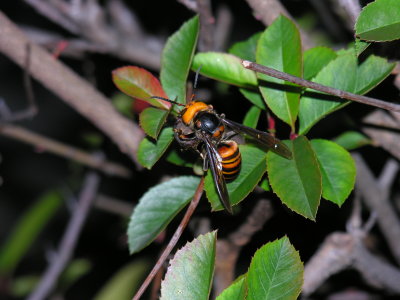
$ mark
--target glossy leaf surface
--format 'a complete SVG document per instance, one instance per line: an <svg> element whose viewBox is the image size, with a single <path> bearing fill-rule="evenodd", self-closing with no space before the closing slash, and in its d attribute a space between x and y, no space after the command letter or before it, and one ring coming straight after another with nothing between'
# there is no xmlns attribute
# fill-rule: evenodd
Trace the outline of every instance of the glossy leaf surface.
<svg viewBox="0 0 400 300"><path fill-rule="evenodd" d="M138 149L137 155L139 163L150 170L153 166L161 157L168 148L174 138L173 131L171 127L167 127L162 129L162 130L157 141L149 137L145 137L141 142Z"/></svg>
<svg viewBox="0 0 400 300"><path fill-rule="evenodd" d="M252 106L246 114L243 121L243 125L253 128L256 128L258 123L261 112L261 109L256 106Z"/></svg>
<svg viewBox="0 0 400 300"><path fill-rule="evenodd" d="M269 243L260 248L255 254L253 258L247 275L248 289L248 293L247 300L288 300L297 299L301 291L301 287L303 283L303 265L300 259L299 253L295 249L290 243L288 237L284 237L280 239Z"/></svg>
<svg viewBox="0 0 400 300"><path fill-rule="evenodd" d="M192 69L197 70L201 66L200 74L210 78L241 87L255 87L257 84L257 78L254 72L243 67L241 63L241 59L233 55L224 53L214 52L205 52L203 53L197 53L194 58Z"/></svg>
<svg viewBox="0 0 400 300"><path fill-rule="evenodd" d="M170 36L162 52L160 78L162 85L169 98L183 104L186 104L186 84L188 75L197 43L199 28L199 19L197 15L183 24L177 32Z"/></svg>
<svg viewBox="0 0 400 300"><path fill-rule="evenodd" d="M253 90L249 89L239 88L239 90L243 96L253 104L260 108L260 109L265 110L266 108L266 104L263 99L261 95L259 90Z"/></svg>
<svg viewBox="0 0 400 300"><path fill-rule="evenodd" d="M139 120L141 128L143 129L146 134L155 139L157 139L158 136L163 126L168 115L169 111L159 109L151 107L147 107L140 115Z"/></svg>
<svg viewBox="0 0 400 300"><path fill-rule="evenodd" d="M177 251L171 262L161 286L161 300L207 300L211 290L215 259L216 237L216 231L203 235L201 235L191 242L186 244L183 248Z"/></svg>
<svg viewBox="0 0 400 300"><path fill-rule="evenodd" d="M158 79L146 70L135 66L127 66L116 69L112 73L112 78L114 83L121 91L130 96L150 103L152 105L164 109L168 109L171 105L170 103L157 99L152 99L151 96L157 96L161 97L168 98L167 94L164 91Z"/></svg>
<svg viewBox="0 0 400 300"><path fill-rule="evenodd" d="M267 155L267 165L269 182L274 191L285 205L294 211L312 220L315 220L316 215L319 204L322 191L322 181L318 161L309 141L304 136L300 136L294 140L285 142L291 150L293 155L293 159L289 160L279 156L271 151Z"/></svg>
<svg viewBox="0 0 400 300"><path fill-rule="evenodd" d="M219 295L216 299L217 300L245 300L246 298L247 290L246 279L246 275L242 275L237 279Z"/></svg>
<svg viewBox="0 0 400 300"><path fill-rule="evenodd" d="M309 49L304 52L304 71L303 78L309 80L313 78L331 61L337 57L337 54L332 49L325 47L316 47Z"/></svg>
<svg viewBox="0 0 400 300"><path fill-rule="evenodd" d="M354 161L348 152L344 148L333 142L326 140L316 139L311 141L312 148L314 149L319 165L322 177L322 197L340 206L342 205L347 198L354 187L356 173L356 169Z"/></svg>
<svg viewBox="0 0 400 300"><path fill-rule="evenodd" d="M346 91L358 94L364 94L373 88L389 75L395 64L389 64L385 59L372 55L365 61L361 65L357 66L357 58L354 52L351 51L339 56L333 60L324 68L318 74L313 81L325 85ZM317 122L326 115L349 103L349 101L342 100L307 89L307 93L301 98L299 115L300 123L299 133L304 134Z"/></svg>
<svg viewBox="0 0 400 300"><path fill-rule="evenodd" d="M256 59L257 63L300 77L302 77L302 55L300 35L298 30L292 21L281 15L267 28L261 36L258 43L256 55ZM265 75L257 72L257 75L260 80L260 90L268 106L276 116L288 124L294 129L294 124L296 120L298 112L300 95L300 89L285 81Z"/></svg>
<svg viewBox="0 0 400 300"><path fill-rule="evenodd" d="M372 144L372 140L367 137L359 132L353 131L348 131L341 134L341 135L334 139L334 142L338 144L344 148L348 150L353 150L363 146Z"/></svg>
<svg viewBox="0 0 400 300"><path fill-rule="evenodd" d="M247 40L235 43L229 50L229 53L241 58L242 59L251 61L255 61L256 59L256 50L259 38L260 38L261 34L261 32L260 32L253 35L249 38Z"/></svg>
<svg viewBox="0 0 400 300"><path fill-rule="evenodd" d="M200 181L199 177L187 176L182 176L162 183L151 188L142 196L134 210L129 223L128 230L128 241L130 253L134 253L139 251L152 242L157 236L168 224L181 209L191 200Z"/></svg>
<svg viewBox="0 0 400 300"><path fill-rule="evenodd" d="M266 169L266 153L255 146L249 145L239 145L242 158L242 163L239 175L235 180L227 184L228 191L230 196L230 200L232 205L238 204L240 202L253 190L260 180ZM205 190L213 211L223 209L221 202L216 191L211 172L207 172L207 175L205 179Z"/></svg>
<svg viewBox="0 0 400 300"><path fill-rule="evenodd" d="M364 7L357 20L355 27L357 36L361 39L371 41L390 41L400 38L400 2L397 0L377 0Z"/></svg>

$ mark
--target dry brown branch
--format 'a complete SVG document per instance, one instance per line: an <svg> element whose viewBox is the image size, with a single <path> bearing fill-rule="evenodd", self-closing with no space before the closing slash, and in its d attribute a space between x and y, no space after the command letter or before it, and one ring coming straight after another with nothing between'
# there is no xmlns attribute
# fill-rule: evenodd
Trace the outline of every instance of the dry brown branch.
<svg viewBox="0 0 400 300"><path fill-rule="evenodd" d="M231 284L234 279L235 269L237 259L243 246L247 244L251 240L252 236L264 226L265 222L271 218L273 214L273 209L270 201L264 200L260 200L255 206L251 213L243 224L234 232L225 239L219 239L217 242L217 247L216 262L214 278L214 289L216 295L220 294L227 286Z"/></svg>
<svg viewBox="0 0 400 300"><path fill-rule="evenodd" d="M95 208L103 210L107 212L116 214L126 218L130 216L131 216L134 206L131 204L121 200L102 194L98 194L95 199L94 206Z"/></svg>
<svg viewBox="0 0 400 300"><path fill-rule="evenodd" d="M104 160L104 159L92 154L48 138L39 134L32 132L21 127L9 124L0 125L0 134L35 146L42 151L47 151L66 158L71 159L112 176L128 177L132 174L127 168L118 164Z"/></svg>
<svg viewBox="0 0 400 300"><path fill-rule="evenodd" d="M356 163L357 171L357 175L356 184L366 205L369 207L370 211L376 213L377 221L380 228L396 261L400 264L400 245L398 241L400 241L400 223L394 208L389 200L389 187L383 189L378 184L377 180L360 155L355 153L353 157Z"/></svg>
<svg viewBox="0 0 400 300"><path fill-rule="evenodd" d="M362 128L365 133L373 140L374 145L380 146L391 154L398 159L400 159L400 134L398 131L400 120L398 121L390 116L397 116L399 113L393 113L390 115L382 111L377 110L366 116L363 120L366 125Z"/></svg>
<svg viewBox="0 0 400 300"><path fill-rule="evenodd" d="M59 246L58 253L54 256L47 269L33 293L28 298L28 300L43 300L50 294L60 275L71 258L73 254L79 236L90 209L92 203L95 198L100 181L100 177L92 171L86 177L82 187L77 206L75 208L66 229Z"/></svg>
<svg viewBox="0 0 400 300"><path fill-rule="evenodd" d="M211 5L211 0L196 0L197 6L197 10L199 15L200 21L200 30L199 43L198 41L200 51L205 52L214 50L214 30L215 20L212 14Z"/></svg>
<svg viewBox="0 0 400 300"><path fill-rule="evenodd" d="M228 6L222 4L217 8L216 17L215 31L214 36L214 45L215 51L224 51L228 42L229 37L232 29L233 19L232 13Z"/></svg>
<svg viewBox="0 0 400 300"><path fill-rule="evenodd" d="M71 40L67 49L64 54L74 53L75 54L83 51L92 51L104 53L109 53L120 58L134 62L151 69L158 70L160 67L160 54L164 43L163 39L145 34L135 16L129 8L120 0L111 0L107 2L107 7L103 7L96 1L87 1L41 0L24 0L30 5L43 15L80 38ZM52 43L58 43L52 34ZM69 39L63 38L60 40L67 40ZM42 36L46 34L43 31Z"/></svg>
<svg viewBox="0 0 400 300"><path fill-rule="evenodd" d="M400 282L400 270L383 261L368 251L358 237L348 233L336 232L329 235L325 240L319 249L305 266L304 275L304 282L302 290L303 295L307 296L311 294L327 280L330 276L347 268L353 268L360 272L363 277L370 284L376 287L384 289L386 292L400 294L400 287L397 282Z"/></svg>
<svg viewBox="0 0 400 300"><path fill-rule="evenodd" d="M105 97L84 80L40 47L32 45L31 50L31 67L30 72L32 76L89 120L107 135L112 140L117 144L122 152L127 154L132 159L136 162L136 151L143 134L139 127L120 115L112 106L110 100ZM4 54L16 63L23 68L26 56L26 45L30 43L25 35L0 11L0 52Z"/></svg>
<svg viewBox="0 0 400 300"><path fill-rule="evenodd" d="M262 22L265 26L269 26L277 17L282 14L292 20L296 23L293 18L283 5L277 0L246 0L249 5L252 9L256 18ZM314 47L314 43L308 35L304 31L300 29L302 40L303 47L306 49Z"/></svg>

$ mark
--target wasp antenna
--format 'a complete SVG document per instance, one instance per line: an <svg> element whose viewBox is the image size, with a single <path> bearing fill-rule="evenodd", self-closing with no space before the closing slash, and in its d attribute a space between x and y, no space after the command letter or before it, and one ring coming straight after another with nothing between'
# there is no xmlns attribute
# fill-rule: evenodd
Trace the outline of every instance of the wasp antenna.
<svg viewBox="0 0 400 300"><path fill-rule="evenodd" d="M197 70L196 70L194 83L193 88L196 89L199 75L200 71L202 67L202 65L200 65Z"/></svg>
<svg viewBox="0 0 400 300"><path fill-rule="evenodd" d="M151 96L150 98L163 100L176 105L181 106L186 106L183 104L179 103L175 100L173 100L166 98L158 96Z"/></svg>

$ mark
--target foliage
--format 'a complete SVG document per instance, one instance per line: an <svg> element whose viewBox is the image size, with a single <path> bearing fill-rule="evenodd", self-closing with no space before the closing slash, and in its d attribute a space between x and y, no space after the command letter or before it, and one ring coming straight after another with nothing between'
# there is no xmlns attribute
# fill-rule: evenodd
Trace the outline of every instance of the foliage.
<svg viewBox="0 0 400 300"><path fill-rule="evenodd" d="M394 13L370 27L372 10L381 8L389 2L395 6L399 5L389 0L378 0L365 8L356 26L358 38L349 48L336 51L326 47L316 47L306 51L302 50L299 30L290 19L280 15L266 30L232 46L228 53L208 52L194 54L199 29L198 18L194 17L183 25L168 41L162 57L161 83L149 73L136 67L126 67L113 71L114 81L121 90L129 95L152 103L155 107L147 109L140 114L140 125L148 135L140 144L138 158L142 165L150 169L163 156L173 139L172 129L166 125L170 112L174 117L180 111L175 107L171 108L161 100L149 97L167 94L172 99L184 104L184 93L189 67L194 71L199 70L201 75L238 87L243 96L253 105L244 117L244 124L255 128L263 111L268 111L289 126L292 139L283 141L292 152L293 158L289 160L260 147L257 143L241 145L242 165L238 178L227 184L231 205L238 205L259 184L265 191L273 191L288 208L305 217L315 221L321 198L341 206L354 188L356 171L354 162L348 151L369 143L368 139L356 132L345 133L334 141L322 139L309 139L305 136L321 119L351 103L345 100L336 98L243 68L241 64L242 59L254 60L260 64L331 87L361 95L366 93L383 81L391 72L395 65L380 57L371 55L361 62L358 57L369 45L359 39L371 40L397 38L398 16ZM298 254L285 237L261 248L254 257L247 274L240 278L217 299L273 299L281 297L293 300L300 292L303 270ZM135 253L149 244L190 200L199 181L197 177L178 177L172 180L153 187L142 197L131 218L128 233L130 250ZM215 233L210 233L197 239L178 251L169 269L162 288L162 299L208 299L210 293L215 251ZM205 183L205 192L213 210L222 210L222 206L210 172L207 173ZM166 159L179 165L192 166L191 162L186 162L173 150ZM159 92L153 94L147 93L147 99L143 97L144 90ZM268 281L268 286L261 287L258 281ZM141 75L147 80L141 87ZM136 79L125 75L135 73Z"/></svg>
<svg viewBox="0 0 400 300"><path fill-rule="evenodd" d="M218 300L231 299L295 299L300 293L303 277L303 266L298 253L290 243L286 236L278 240L268 243L260 248L254 255L247 273L241 276L217 297ZM215 255L216 231L200 236L176 252L175 256L171 261L161 288L161 299L166 300L192 299L201 300L209 299L213 274L215 265Z"/></svg>

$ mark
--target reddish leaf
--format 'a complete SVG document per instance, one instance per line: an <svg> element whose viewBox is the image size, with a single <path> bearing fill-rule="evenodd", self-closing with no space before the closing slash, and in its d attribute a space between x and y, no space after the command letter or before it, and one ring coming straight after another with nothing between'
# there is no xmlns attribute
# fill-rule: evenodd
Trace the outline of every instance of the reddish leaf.
<svg viewBox="0 0 400 300"><path fill-rule="evenodd" d="M156 107L164 109L168 109L171 105L170 103L157 99L149 98L155 96L163 97L168 98L161 85L158 79L146 70L135 66L127 66L116 69L112 73L113 81L115 84L121 91L130 96L147 102Z"/></svg>

